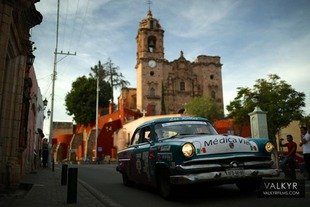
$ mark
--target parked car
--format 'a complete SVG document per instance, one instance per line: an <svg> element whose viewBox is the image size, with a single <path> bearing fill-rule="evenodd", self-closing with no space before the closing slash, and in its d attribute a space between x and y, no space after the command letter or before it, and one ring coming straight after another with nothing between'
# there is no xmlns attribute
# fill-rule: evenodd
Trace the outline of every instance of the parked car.
<svg viewBox="0 0 310 207"><path fill-rule="evenodd" d="M124 150L118 152L118 160L117 171L121 173L124 185L129 186L135 183L141 183L158 187L160 194L165 198L170 198L173 194L176 186L203 182L215 184L221 184L236 183L239 189L245 191L253 191L258 189L263 177L279 176L279 172L277 166L277 155L274 145L266 138L243 138L238 136L228 135L219 135L208 120L203 118L182 116L183 117L161 118L147 122L137 127L133 134L130 145Z"/></svg>

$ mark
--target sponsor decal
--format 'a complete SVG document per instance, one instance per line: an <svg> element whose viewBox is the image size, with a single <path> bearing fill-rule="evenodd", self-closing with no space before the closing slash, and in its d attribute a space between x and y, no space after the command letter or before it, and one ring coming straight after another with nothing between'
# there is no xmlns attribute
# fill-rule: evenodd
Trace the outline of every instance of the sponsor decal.
<svg viewBox="0 0 310 207"><path fill-rule="evenodd" d="M141 166L141 161L139 158L136 162L136 168L139 173L141 173L142 165Z"/></svg>
<svg viewBox="0 0 310 207"><path fill-rule="evenodd" d="M234 147L234 143L230 142L232 143L229 143L229 146L232 150Z"/></svg>
<svg viewBox="0 0 310 207"><path fill-rule="evenodd" d="M250 145L250 142L247 140L241 138L229 137L223 137L218 139L218 138L207 140L209 141L204 141L204 145L205 147L210 146L218 145L220 144L233 143L237 143L246 145Z"/></svg>
<svg viewBox="0 0 310 207"><path fill-rule="evenodd" d="M160 151L170 151L171 147L172 146L166 145L168 146L162 146L160 147Z"/></svg>
<svg viewBox="0 0 310 207"><path fill-rule="evenodd" d="M144 172L148 174L150 172L148 171L149 165L148 161L149 153L147 150L145 153L144 151L142 155L143 167L143 172Z"/></svg>
<svg viewBox="0 0 310 207"><path fill-rule="evenodd" d="M267 180L263 180L257 195L260 198L304 198L305 196L305 180L294 180L274 179L265 179Z"/></svg>
<svg viewBox="0 0 310 207"><path fill-rule="evenodd" d="M251 151L257 151L257 147L254 145L253 147L251 144Z"/></svg>
<svg viewBox="0 0 310 207"><path fill-rule="evenodd" d="M200 148L196 148L196 154L202 154L207 152L206 148L204 147Z"/></svg>
<svg viewBox="0 0 310 207"><path fill-rule="evenodd" d="M206 125L206 122L200 121L178 121L180 122L175 122L163 123L162 126L164 127L171 126L182 125L197 124Z"/></svg>
<svg viewBox="0 0 310 207"><path fill-rule="evenodd" d="M158 153L158 160L173 161L172 153Z"/></svg>

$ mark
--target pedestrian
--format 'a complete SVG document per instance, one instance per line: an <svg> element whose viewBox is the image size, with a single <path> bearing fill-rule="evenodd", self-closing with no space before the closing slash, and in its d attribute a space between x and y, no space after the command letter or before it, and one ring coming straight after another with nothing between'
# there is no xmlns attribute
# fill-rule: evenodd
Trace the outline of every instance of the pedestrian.
<svg viewBox="0 0 310 207"><path fill-rule="evenodd" d="M304 126L300 128L301 133L301 137L300 146L304 147L303 148L303 153L305 168L307 172L308 180L310 180L310 133L309 135L307 127L304 127Z"/></svg>
<svg viewBox="0 0 310 207"><path fill-rule="evenodd" d="M46 168L47 166L49 152L48 151L48 146L47 139L43 139L42 150L42 160L43 168Z"/></svg>
<svg viewBox="0 0 310 207"><path fill-rule="evenodd" d="M287 147L288 151L286 155L282 161L280 165L281 168L287 177L291 179L296 179L295 169L296 165L295 159L296 157L297 144L293 141L293 139L292 135L288 134L287 137L287 143L284 144L282 143L283 139L280 139L280 147Z"/></svg>

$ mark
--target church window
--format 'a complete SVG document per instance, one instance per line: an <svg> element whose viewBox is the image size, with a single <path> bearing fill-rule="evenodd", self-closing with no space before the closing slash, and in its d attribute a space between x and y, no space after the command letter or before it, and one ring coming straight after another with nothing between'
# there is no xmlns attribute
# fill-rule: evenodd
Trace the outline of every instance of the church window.
<svg viewBox="0 0 310 207"><path fill-rule="evenodd" d="M215 91L211 91L211 98L214 99L216 98L216 95Z"/></svg>
<svg viewBox="0 0 310 207"><path fill-rule="evenodd" d="M154 75L154 71L151 71L150 74L150 76L153 76Z"/></svg>
<svg viewBox="0 0 310 207"><path fill-rule="evenodd" d="M152 19L150 22L150 29L153 29L154 27L154 21Z"/></svg>
<svg viewBox="0 0 310 207"><path fill-rule="evenodd" d="M183 82L180 82L180 91L185 91L185 82L181 81Z"/></svg>
<svg viewBox="0 0 310 207"><path fill-rule="evenodd" d="M152 88L150 88L149 93L150 97L155 97L155 90L152 86Z"/></svg>
<svg viewBox="0 0 310 207"><path fill-rule="evenodd" d="M148 39L148 51L151 52L155 52L156 44L156 38L154 36L150 36Z"/></svg>
<svg viewBox="0 0 310 207"><path fill-rule="evenodd" d="M210 79L213 80L214 79L214 75L210 75Z"/></svg>

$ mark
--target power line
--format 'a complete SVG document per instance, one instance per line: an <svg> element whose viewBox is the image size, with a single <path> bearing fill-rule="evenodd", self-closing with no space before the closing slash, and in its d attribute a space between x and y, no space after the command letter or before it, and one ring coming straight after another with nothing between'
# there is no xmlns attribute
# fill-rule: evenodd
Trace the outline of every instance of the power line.
<svg viewBox="0 0 310 207"><path fill-rule="evenodd" d="M78 14L77 16L79 8L79 4L80 0L78 0L78 1L75 14L74 17L73 25L72 30L71 37L69 43L69 51L71 49L71 45L74 34L75 28L77 18Z"/></svg>
<svg viewBox="0 0 310 207"><path fill-rule="evenodd" d="M87 2L87 3L83 18L82 19L82 26L80 30L79 34L77 38L77 42L79 42L81 38L82 31L84 30L85 21L87 12L88 12L89 4L89 0Z"/></svg>

